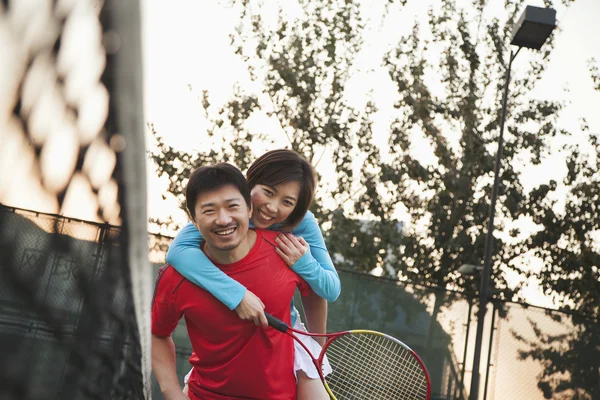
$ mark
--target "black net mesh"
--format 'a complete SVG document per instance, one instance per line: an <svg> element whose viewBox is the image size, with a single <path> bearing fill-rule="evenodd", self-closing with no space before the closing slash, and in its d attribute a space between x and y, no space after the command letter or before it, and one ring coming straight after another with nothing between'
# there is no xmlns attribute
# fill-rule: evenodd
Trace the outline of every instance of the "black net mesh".
<svg viewBox="0 0 600 400"><path fill-rule="evenodd" d="M140 66L139 13L137 2L82 0L72 1L17 0L0 2L0 176L0 260L0 399L143 399L148 391L148 336L146 327L149 304L148 288L151 277L143 277L147 261L147 242L144 207L134 204L145 197L144 187L132 185L130 175L144 176L143 147L135 148L142 138L141 85L123 85L125 75ZM81 217L94 223L60 217L59 214ZM133 28L123 29L123 16ZM5 205L15 205L37 211L17 209ZM123 107L124 102L135 103L133 107Z"/></svg>

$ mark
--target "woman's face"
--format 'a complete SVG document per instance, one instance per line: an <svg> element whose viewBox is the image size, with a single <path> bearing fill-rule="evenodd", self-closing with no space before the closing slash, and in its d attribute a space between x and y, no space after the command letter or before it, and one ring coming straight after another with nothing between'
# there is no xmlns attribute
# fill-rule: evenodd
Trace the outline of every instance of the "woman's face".
<svg viewBox="0 0 600 400"><path fill-rule="evenodd" d="M252 221L256 228L265 229L275 224L283 222L289 216L296 206L300 193L301 187L299 182L295 181L290 181L277 185L274 187L259 184L255 185L251 192L252 210Z"/></svg>

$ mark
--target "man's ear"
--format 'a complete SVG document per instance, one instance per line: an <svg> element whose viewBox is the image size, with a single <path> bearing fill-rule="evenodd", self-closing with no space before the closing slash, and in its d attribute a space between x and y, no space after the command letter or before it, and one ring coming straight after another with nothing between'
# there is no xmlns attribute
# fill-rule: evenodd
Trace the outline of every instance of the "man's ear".
<svg viewBox="0 0 600 400"><path fill-rule="evenodd" d="M252 215L253 210L251 202L248 207L249 215L250 218Z"/></svg>

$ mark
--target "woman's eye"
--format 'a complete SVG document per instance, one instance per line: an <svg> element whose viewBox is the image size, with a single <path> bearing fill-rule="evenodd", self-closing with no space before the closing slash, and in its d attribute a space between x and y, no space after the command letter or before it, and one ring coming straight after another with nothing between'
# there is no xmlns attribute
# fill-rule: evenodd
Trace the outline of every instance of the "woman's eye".
<svg viewBox="0 0 600 400"><path fill-rule="evenodd" d="M273 194L270 190L266 189L264 189L264 191L268 196L272 196Z"/></svg>
<svg viewBox="0 0 600 400"><path fill-rule="evenodd" d="M286 201L285 200L284 204L290 207L293 207L294 205L292 202Z"/></svg>

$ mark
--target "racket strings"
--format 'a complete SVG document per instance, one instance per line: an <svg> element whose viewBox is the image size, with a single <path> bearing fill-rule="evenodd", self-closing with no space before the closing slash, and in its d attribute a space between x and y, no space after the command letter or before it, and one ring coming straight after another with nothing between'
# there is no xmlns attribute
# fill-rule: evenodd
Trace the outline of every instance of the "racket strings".
<svg viewBox="0 0 600 400"><path fill-rule="evenodd" d="M353 333L335 338L326 351L327 356L334 370L326 379L329 386L338 399L407 399L414 400L427 399L427 381L425 373L420 364L410 351L401 344L387 337L369 333Z"/></svg>
<svg viewBox="0 0 600 400"><path fill-rule="evenodd" d="M389 375L375 373L370 363L364 363L365 359L364 354L367 354L358 341L353 341L350 346L345 346L345 357L353 358L364 362L349 366L345 365L337 371L336 377L340 378L345 375L345 379L338 379L344 386L335 392L340 394L340 398L363 398L368 395L372 398L422 398L413 396L415 375L424 373L414 366L407 363L412 357L411 353L398 355L393 348L394 342L390 341L384 347L380 347L377 352L371 350L370 358L380 365L387 365L387 368L394 368L394 364L400 363L406 367L404 373ZM426 386L422 397L426 397ZM347 393L339 393L344 391Z"/></svg>
<svg viewBox="0 0 600 400"><path fill-rule="evenodd" d="M351 393L358 398L369 393L370 396L380 395L375 391L371 390L369 386L365 387L364 382L354 379L350 381L345 380L346 388L350 389ZM409 398L409 393L406 388L407 383L405 378L401 378L402 383L395 379L391 383L399 388L403 398ZM381 375L374 375L374 381L370 383L377 386L380 390L385 387L384 381L386 378ZM360 364L363 366L353 371L363 376L367 375L367 364ZM389 364L389 359L392 353L382 353L380 358L382 362ZM358 357L356 354L350 354L346 353L345 356ZM394 395L393 393L388 391L389 393L386 392L386 397ZM349 393L340 398L348 398ZM348 371L344 371L345 374L348 374Z"/></svg>

